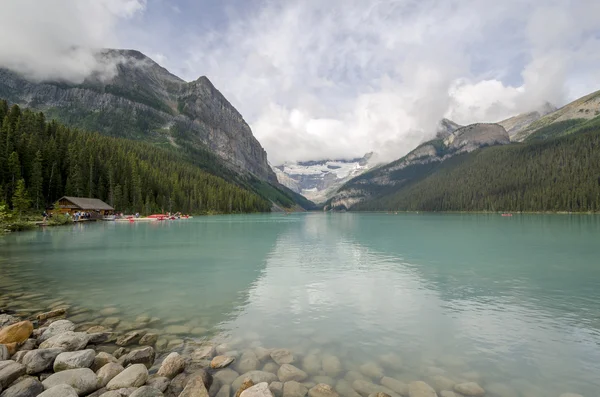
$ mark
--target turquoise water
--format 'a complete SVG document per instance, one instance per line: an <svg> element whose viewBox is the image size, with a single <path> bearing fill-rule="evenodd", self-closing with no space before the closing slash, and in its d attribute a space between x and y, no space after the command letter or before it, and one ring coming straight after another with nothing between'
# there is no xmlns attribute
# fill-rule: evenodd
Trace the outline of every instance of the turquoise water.
<svg viewBox="0 0 600 397"><path fill-rule="evenodd" d="M386 370L386 374L405 381L426 380L440 374L457 381L475 379L485 388L498 389L498 384L520 396L557 396L567 391L595 397L600 391L600 217L588 216L544 215L518 215L508 218L497 215L371 214L248 215L203 217L185 221L129 224L104 223L55 228L0 237L0 291L41 294L36 298L15 298L11 303L16 306L59 299L97 311L108 306L118 308L121 319L147 314L161 319L155 327L162 331L172 324L183 324L195 329L183 338L228 340L243 344L291 348L305 356L311 351L338 355L348 370L392 352L402 359L402 369Z"/></svg>

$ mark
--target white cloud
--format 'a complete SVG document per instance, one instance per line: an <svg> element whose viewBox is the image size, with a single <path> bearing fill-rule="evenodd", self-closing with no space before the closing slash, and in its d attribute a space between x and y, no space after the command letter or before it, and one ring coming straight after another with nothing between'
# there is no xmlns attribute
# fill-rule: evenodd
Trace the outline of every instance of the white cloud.
<svg viewBox="0 0 600 397"><path fill-rule="evenodd" d="M20 72L34 79L60 79L79 82L92 73L110 74L113 65L98 62L94 54L95 50L105 47L118 46L117 27L120 20L130 18L144 10L147 0L18 0L4 3L0 15L0 36L4 38L0 47L0 65Z"/></svg>

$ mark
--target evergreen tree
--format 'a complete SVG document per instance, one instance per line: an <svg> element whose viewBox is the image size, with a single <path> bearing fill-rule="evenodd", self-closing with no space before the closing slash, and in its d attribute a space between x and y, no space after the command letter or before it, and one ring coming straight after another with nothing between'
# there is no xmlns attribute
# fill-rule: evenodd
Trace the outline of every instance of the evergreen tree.
<svg viewBox="0 0 600 397"><path fill-rule="evenodd" d="M37 211L42 207L44 202L43 195L43 184L42 161L43 161L41 151L37 150L36 156L32 165L31 170L29 181L29 188L30 196L32 200L33 206Z"/></svg>
<svg viewBox="0 0 600 397"><path fill-rule="evenodd" d="M19 217L21 217L23 212L25 212L30 209L31 203L25 184L25 180L19 178L16 189L12 198L13 208L15 212L17 212Z"/></svg>

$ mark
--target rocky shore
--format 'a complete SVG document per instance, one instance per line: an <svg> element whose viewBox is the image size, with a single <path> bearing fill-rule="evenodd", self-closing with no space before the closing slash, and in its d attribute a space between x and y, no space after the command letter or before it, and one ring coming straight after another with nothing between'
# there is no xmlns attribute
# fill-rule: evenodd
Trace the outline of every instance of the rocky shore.
<svg viewBox="0 0 600 397"><path fill-rule="evenodd" d="M213 338L200 341L185 340L176 335L200 333L200 328L194 331L193 324L176 324L165 326L166 336L151 327L157 319L141 315L130 323L114 316L119 309L107 307L96 313L81 308L71 307L62 301L47 302L44 306L16 312L5 309L9 302L36 302L36 294L8 293L0 298L0 397L68 397L83 396L106 397L403 397L530 397L548 395L531 388L522 390L500 383L480 383L481 376L474 372L461 374L460 379L451 378L440 368L429 368L429 374L421 379L405 379L398 375L404 368L401 358L392 352L358 366L348 366L339 357L314 349L301 354L293 349L265 348L259 343L240 340L219 341ZM568 392L559 397L583 397Z"/></svg>

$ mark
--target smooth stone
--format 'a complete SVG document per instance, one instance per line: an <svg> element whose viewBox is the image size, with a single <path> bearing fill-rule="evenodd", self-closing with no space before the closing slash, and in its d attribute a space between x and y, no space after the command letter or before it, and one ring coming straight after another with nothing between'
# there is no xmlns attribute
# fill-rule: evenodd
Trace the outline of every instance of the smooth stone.
<svg viewBox="0 0 600 397"><path fill-rule="evenodd" d="M222 385L217 393L215 397L230 397L231 393L231 386L229 385Z"/></svg>
<svg viewBox="0 0 600 397"><path fill-rule="evenodd" d="M56 358L53 366L54 372L59 372L64 370L80 368L89 368L93 364L95 357L95 351L92 349L85 350L70 352L64 352L59 354Z"/></svg>
<svg viewBox="0 0 600 397"><path fill-rule="evenodd" d="M186 385L189 378L189 375L185 373L181 373L170 381L165 393L168 396L178 396L183 390Z"/></svg>
<svg viewBox="0 0 600 397"><path fill-rule="evenodd" d="M269 372L275 374L276 374L280 366L273 362L268 362L263 366L262 371Z"/></svg>
<svg viewBox="0 0 600 397"><path fill-rule="evenodd" d="M149 369L154 362L155 358L155 352L153 348L149 346L144 347L133 350L120 358L119 361L124 367L126 367L132 364L143 364Z"/></svg>
<svg viewBox="0 0 600 397"><path fill-rule="evenodd" d="M10 355L14 355L17 351L18 345L15 341L14 343L8 343L3 345L6 347L9 354Z"/></svg>
<svg viewBox="0 0 600 397"><path fill-rule="evenodd" d="M169 378L165 377L157 376L159 377L153 377L149 379L146 383L146 385L153 387L158 390L162 392L165 392L171 380Z"/></svg>
<svg viewBox="0 0 600 397"><path fill-rule="evenodd" d="M275 397L282 397L283 395L283 385L285 385L281 382L273 382L269 384L269 388L274 396Z"/></svg>
<svg viewBox="0 0 600 397"><path fill-rule="evenodd" d="M51 323L42 334L38 339L42 342L47 340L54 336L70 331L74 331L76 326L72 321L66 320L58 320Z"/></svg>
<svg viewBox="0 0 600 397"><path fill-rule="evenodd" d="M124 371L124 367L118 363L110 362L103 366L97 370L96 374L98 378L98 383L99 387L106 387L109 382L115 377L119 374Z"/></svg>
<svg viewBox="0 0 600 397"><path fill-rule="evenodd" d="M226 367L235 361L235 358L233 357L222 355L218 355L220 356L217 356L212 359L210 364L211 368L216 369L224 368Z"/></svg>
<svg viewBox="0 0 600 397"><path fill-rule="evenodd" d="M344 379L348 381L351 385L354 381L358 380L369 381L369 379L360 373L356 371L348 371L345 376Z"/></svg>
<svg viewBox="0 0 600 397"><path fill-rule="evenodd" d="M29 321L21 321L5 327L0 330L0 344L21 343L27 340L31 335L33 331L33 324Z"/></svg>
<svg viewBox="0 0 600 397"><path fill-rule="evenodd" d="M316 382L310 381L305 381L300 383L308 388L306 389L310 389L316 386L317 384Z"/></svg>
<svg viewBox="0 0 600 397"><path fill-rule="evenodd" d="M379 380L380 379L384 376L384 372L382 368L377 364L373 362L369 362L364 364L359 367L359 371L366 376L370 377L371 378Z"/></svg>
<svg viewBox="0 0 600 397"><path fill-rule="evenodd" d="M216 397L222 385L218 382L213 382L213 383L210 388L209 390L208 388L209 396L212 397Z"/></svg>
<svg viewBox="0 0 600 397"><path fill-rule="evenodd" d="M215 353L215 347L211 345L206 345L198 348L193 351L191 355L191 359L195 361L199 360L208 359L212 359Z"/></svg>
<svg viewBox="0 0 600 397"><path fill-rule="evenodd" d="M356 392L352 386L347 380L343 379L342 380L338 380L338 381L335 386L335 390L342 396L347 397L361 397L361 395Z"/></svg>
<svg viewBox="0 0 600 397"><path fill-rule="evenodd" d="M269 388L269 384L265 382L261 382L243 391L240 395L240 397L273 397L273 394Z"/></svg>
<svg viewBox="0 0 600 397"><path fill-rule="evenodd" d="M180 355L176 351L168 355L163 361L157 373L158 376L166 377L172 379L178 374L184 370L185 366L185 359Z"/></svg>
<svg viewBox="0 0 600 397"><path fill-rule="evenodd" d="M486 393L494 397L519 397L519 393L514 389L509 386L502 383L493 383L491 384L486 384ZM577 397L577 395L574 395L570 397Z"/></svg>
<svg viewBox="0 0 600 397"><path fill-rule="evenodd" d="M106 317L101 323L101 325L109 327L113 327L117 326L120 322L120 319L116 317Z"/></svg>
<svg viewBox="0 0 600 397"><path fill-rule="evenodd" d="M106 332L110 332L111 330L111 329L101 325L95 325L86 329L85 333L86 332L90 334Z"/></svg>
<svg viewBox="0 0 600 397"><path fill-rule="evenodd" d="M116 333L112 332L102 332L90 333L88 332L90 338L88 343L95 344L108 343L112 342L116 340Z"/></svg>
<svg viewBox="0 0 600 397"><path fill-rule="evenodd" d="M106 386L107 390L114 390L122 388L135 387L139 387L145 384L145 383L148 378L148 370L145 365L141 364L133 364L127 368L110 380Z"/></svg>
<svg viewBox="0 0 600 397"><path fill-rule="evenodd" d="M28 351L33 350L36 348L37 344L37 340L35 339L30 338L26 340L26 341L19 345L18 350L19 351Z"/></svg>
<svg viewBox="0 0 600 397"><path fill-rule="evenodd" d="M380 382L382 385L395 392L403 396L408 396L409 386L405 383L393 378L387 377L383 377Z"/></svg>
<svg viewBox="0 0 600 397"><path fill-rule="evenodd" d="M135 343L139 341L145 334L145 331L135 330L127 333L117 338L116 343L116 345L121 346L127 346Z"/></svg>
<svg viewBox="0 0 600 397"><path fill-rule="evenodd" d="M431 378L431 380L433 384L434 389L435 389L439 392L445 390L451 391L453 390L456 383L456 382L444 376L440 375L436 375Z"/></svg>
<svg viewBox="0 0 600 397"><path fill-rule="evenodd" d="M0 329L2 329L8 326L16 323L19 322L19 319L11 315L7 314L0 314Z"/></svg>
<svg viewBox="0 0 600 397"><path fill-rule="evenodd" d="M235 368L237 372L244 373L251 371L257 370L260 364L260 363L256 356L254 352L250 350L243 352L241 357L236 363Z"/></svg>
<svg viewBox="0 0 600 397"><path fill-rule="evenodd" d="M46 320L50 318L57 317L64 315L66 313L66 309L64 308L60 308L47 312L38 314L36 317L38 321L42 321Z"/></svg>
<svg viewBox="0 0 600 397"><path fill-rule="evenodd" d="M118 308L112 307L107 307L109 308L105 308L99 311L99 314L103 317L105 317L113 315L120 313L120 311Z"/></svg>
<svg viewBox="0 0 600 397"><path fill-rule="evenodd" d="M409 397L437 397L437 393L435 391L431 386L426 383L422 381L417 381L409 383Z"/></svg>
<svg viewBox="0 0 600 397"><path fill-rule="evenodd" d="M377 392L379 393L374 393L369 395L368 397L392 397L387 394L383 392Z"/></svg>
<svg viewBox="0 0 600 397"><path fill-rule="evenodd" d="M308 391L309 397L339 397L339 395L332 386L333 385L323 383L319 383Z"/></svg>
<svg viewBox="0 0 600 397"><path fill-rule="evenodd" d="M42 384L37 378L30 377L24 379L20 381L16 381L8 388L2 392L1 397L36 397L45 390Z"/></svg>
<svg viewBox="0 0 600 397"><path fill-rule="evenodd" d="M272 383L270 382L278 381L277 375L268 372L262 371L251 371L239 376L232 384L232 388L235 390L238 390L246 378L252 379L253 384L257 384L263 382Z"/></svg>
<svg viewBox="0 0 600 397"><path fill-rule="evenodd" d="M305 371L306 372L311 375L317 375L321 373L322 367L321 363L321 359L318 355L314 354L309 354L303 358L302 362L302 366Z"/></svg>
<svg viewBox="0 0 600 397"><path fill-rule="evenodd" d="M74 388L69 385L65 384L60 384L45 390L36 397L78 397L78 393Z"/></svg>
<svg viewBox="0 0 600 397"><path fill-rule="evenodd" d="M147 333L142 337L141 337L139 341L139 345L148 346L154 346L156 343L158 339L158 334L154 333Z"/></svg>
<svg viewBox="0 0 600 397"><path fill-rule="evenodd" d="M107 391L106 391L98 397L128 397L138 388L132 387L130 388L123 388L115 390Z"/></svg>
<svg viewBox="0 0 600 397"><path fill-rule="evenodd" d="M158 338L154 346L159 351L163 351L168 348L168 343L169 341L165 338Z"/></svg>
<svg viewBox="0 0 600 397"><path fill-rule="evenodd" d="M239 373L229 368L227 368L217 372L213 375L214 379L219 381L222 385L231 385L240 375Z"/></svg>
<svg viewBox="0 0 600 397"><path fill-rule="evenodd" d="M235 397L240 397L242 392L249 388L253 386L254 386L254 382L250 379L248 378L246 379L245 379L237 391L235 395Z"/></svg>
<svg viewBox="0 0 600 397"><path fill-rule="evenodd" d="M454 385L454 391L455 391L466 396L475 397L481 397L485 394L485 390L478 384L474 382L465 382L467 383L462 383Z"/></svg>
<svg viewBox="0 0 600 397"><path fill-rule="evenodd" d="M75 390L78 395L83 396L92 392L97 389L98 378L94 372L88 368L81 368L77 369L72 369L59 372L50 376L42 382L45 389L49 389L55 386L63 384L69 385Z"/></svg>
<svg viewBox="0 0 600 397"><path fill-rule="evenodd" d="M9 359L10 357L10 353L9 355L8 348L3 344L1 344L0 347L0 361L4 361Z"/></svg>
<svg viewBox="0 0 600 397"><path fill-rule="evenodd" d="M22 363L23 357L30 351L19 351L15 353L14 353L10 359L17 362ZM3 345L1 346L6 346L4 345ZM7 360L9 360L8 358Z"/></svg>
<svg viewBox="0 0 600 397"><path fill-rule="evenodd" d="M118 359L124 355L130 350L123 347L121 347L117 349L111 354Z"/></svg>
<svg viewBox="0 0 600 397"><path fill-rule="evenodd" d="M280 365L285 364L293 364L296 360L296 358L293 352L287 349L276 349L271 352L270 356L276 363Z"/></svg>
<svg viewBox="0 0 600 397"><path fill-rule="evenodd" d="M322 359L322 366L323 370L327 375L336 378L342 371L342 366L340 361L338 357L331 355L324 355Z"/></svg>
<svg viewBox="0 0 600 397"><path fill-rule="evenodd" d="M352 384L353 389L365 397L367 397L372 394L382 392L389 395L391 397L399 397L399 394L398 394L384 386L374 384L368 381L360 380L355 380Z"/></svg>
<svg viewBox="0 0 600 397"><path fill-rule="evenodd" d="M26 352L19 361L26 367L26 374L36 374L52 368L54 361L58 355L64 351L58 348L52 348L50 349L43 349L33 350Z"/></svg>
<svg viewBox="0 0 600 397"><path fill-rule="evenodd" d="M336 382L332 377L324 375L320 375L318 376L314 376L310 379L313 381L318 385L319 384L325 384L334 387Z"/></svg>
<svg viewBox="0 0 600 397"><path fill-rule="evenodd" d="M192 328L188 326L182 325L170 325L166 327L165 326L164 331L165 333L179 335L186 335L190 333Z"/></svg>
<svg viewBox="0 0 600 397"><path fill-rule="evenodd" d="M446 390L444 390L440 392L440 397L461 397L452 391Z"/></svg>
<svg viewBox="0 0 600 397"><path fill-rule="evenodd" d="M192 376L187 382L183 390L179 395L179 397L210 397L205 382L205 374L198 374ZM210 388L210 385L207 386Z"/></svg>
<svg viewBox="0 0 600 397"><path fill-rule="evenodd" d="M89 340L89 335L86 333L80 332L66 331L68 332L61 333L52 337L40 344L40 348L61 348L67 351L74 351L83 349L87 344Z"/></svg>
<svg viewBox="0 0 600 397"><path fill-rule="evenodd" d="M389 353L379 356L379 360L383 366L387 367L394 370L399 371L403 369L403 364L402 360L397 354L393 353Z"/></svg>
<svg viewBox="0 0 600 397"><path fill-rule="evenodd" d="M283 388L283 397L304 397L308 392L308 387L296 381L289 381L284 383Z"/></svg>
<svg viewBox="0 0 600 397"><path fill-rule="evenodd" d="M149 386L142 386L132 393L129 397L163 397L164 395L162 392L153 387Z"/></svg>
<svg viewBox="0 0 600 397"><path fill-rule="evenodd" d="M26 373L26 367L22 364L15 361L9 360L0 361L0 390L4 389L10 385L17 379Z"/></svg>
<svg viewBox="0 0 600 397"><path fill-rule="evenodd" d="M282 364L277 373L278 378L282 382L294 381L301 382L307 378L308 378L308 374L300 369L290 364Z"/></svg>
<svg viewBox="0 0 600 397"><path fill-rule="evenodd" d="M262 362L263 361L270 358L270 356L271 350L269 349L264 348L260 346L259 346L254 349L254 352L258 360Z"/></svg>
<svg viewBox="0 0 600 397"><path fill-rule="evenodd" d="M103 367L105 365L109 363L116 363L119 361L114 356L108 353L104 352L100 352L95 355L94 361L91 367L92 370L96 371Z"/></svg>

